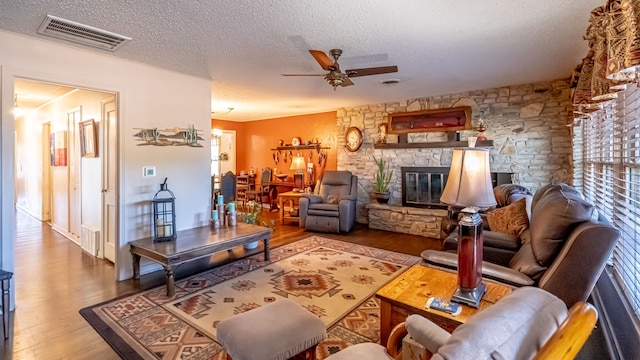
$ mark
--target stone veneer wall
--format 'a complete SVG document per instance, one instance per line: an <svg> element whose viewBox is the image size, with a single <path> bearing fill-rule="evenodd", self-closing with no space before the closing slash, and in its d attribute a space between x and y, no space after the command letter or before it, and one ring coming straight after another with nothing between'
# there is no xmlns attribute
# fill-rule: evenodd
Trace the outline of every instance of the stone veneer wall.
<svg viewBox="0 0 640 360"><path fill-rule="evenodd" d="M568 117L571 106L568 79L465 92L461 93L340 109L337 113L338 149L337 169L348 170L359 177L357 221L361 223L369 223L367 204L372 201L375 167L373 156L389 159L394 171L391 186L390 206L401 206L401 166L450 166L452 152L451 148L395 149L374 149L374 143L378 136L378 125L388 122L388 115L393 113L466 106L472 107L472 123L474 130L482 117L487 127L485 134L495 144L490 150L491 167L494 172L515 172L514 181L534 191L538 188L553 181L572 183L572 140L570 128L565 125L573 120ZM364 138L362 147L352 154L343 148L345 130L351 126L355 126L362 130ZM409 134L409 142L435 142L447 140L447 133L434 132L428 133ZM476 130L461 131L461 141L476 134ZM388 134L387 143L397 142L397 135ZM399 218L382 226L392 228ZM376 222L385 220L377 217ZM428 228L421 225L416 228Z"/></svg>

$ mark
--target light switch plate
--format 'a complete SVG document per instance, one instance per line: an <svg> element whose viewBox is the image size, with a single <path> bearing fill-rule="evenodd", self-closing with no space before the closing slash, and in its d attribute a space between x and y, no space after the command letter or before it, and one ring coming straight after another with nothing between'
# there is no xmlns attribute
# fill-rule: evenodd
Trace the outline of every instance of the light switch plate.
<svg viewBox="0 0 640 360"><path fill-rule="evenodd" d="M156 167L154 166L145 166L141 169L143 170L142 173L143 177L155 177L156 175Z"/></svg>

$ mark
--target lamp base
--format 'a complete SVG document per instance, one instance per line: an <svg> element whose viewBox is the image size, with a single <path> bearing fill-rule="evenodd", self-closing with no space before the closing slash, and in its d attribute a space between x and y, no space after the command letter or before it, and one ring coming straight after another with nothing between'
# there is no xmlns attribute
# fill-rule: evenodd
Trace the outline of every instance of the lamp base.
<svg viewBox="0 0 640 360"><path fill-rule="evenodd" d="M461 288L458 288L452 297L451 301L464 304L476 308L478 308L482 297L486 291L486 285L481 281L476 288L469 290L465 290Z"/></svg>

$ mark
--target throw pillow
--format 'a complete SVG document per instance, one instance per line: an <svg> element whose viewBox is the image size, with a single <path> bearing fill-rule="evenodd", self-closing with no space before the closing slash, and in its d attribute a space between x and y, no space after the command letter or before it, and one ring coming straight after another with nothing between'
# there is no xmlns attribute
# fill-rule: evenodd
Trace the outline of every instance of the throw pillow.
<svg viewBox="0 0 640 360"><path fill-rule="evenodd" d="M338 204L339 202L339 196L337 195L328 195L327 198L327 203L330 204Z"/></svg>
<svg viewBox="0 0 640 360"><path fill-rule="evenodd" d="M526 198L523 198L507 206L490 211L486 215L490 230L509 234L516 236L518 236L528 228L529 224L526 209Z"/></svg>

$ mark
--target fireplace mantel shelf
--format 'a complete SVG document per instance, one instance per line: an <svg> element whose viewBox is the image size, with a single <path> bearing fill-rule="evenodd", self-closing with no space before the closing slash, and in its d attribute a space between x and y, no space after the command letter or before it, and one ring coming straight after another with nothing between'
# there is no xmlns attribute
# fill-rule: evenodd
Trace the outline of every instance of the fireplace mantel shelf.
<svg viewBox="0 0 640 360"><path fill-rule="evenodd" d="M469 146L467 141L447 141L445 142L430 142L408 143L382 143L374 144L374 149L390 149L413 148L444 148L465 147ZM493 147L493 140L486 140L484 141L478 141L475 147Z"/></svg>

